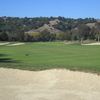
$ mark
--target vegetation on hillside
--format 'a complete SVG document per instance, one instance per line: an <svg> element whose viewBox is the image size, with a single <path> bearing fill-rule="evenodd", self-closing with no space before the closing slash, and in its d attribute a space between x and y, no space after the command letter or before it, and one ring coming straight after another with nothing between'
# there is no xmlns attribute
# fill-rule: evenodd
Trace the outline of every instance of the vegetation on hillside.
<svg viewBox="0 0 100 100"><path fill-rule="evenodd" d="M24 17L26 18L13 17L9 17L3 16L5 17L0 17L0 41L47 41L64 40L78 40L82 42L84 40L89 39L94 40L98 40L99 42L100 32L100 22L97 20L93 18L89 18L81 19L82 18L77 19L60 17L40 17L30 18Z"/></svg>

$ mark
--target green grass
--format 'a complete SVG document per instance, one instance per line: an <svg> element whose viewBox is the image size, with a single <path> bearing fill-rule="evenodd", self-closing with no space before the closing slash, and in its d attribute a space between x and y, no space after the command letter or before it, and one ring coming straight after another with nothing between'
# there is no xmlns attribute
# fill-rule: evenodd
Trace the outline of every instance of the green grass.
<svg viewBox="0 0 100 100"><path fill-rule="evenodd" d="M10 46L0 46L0 54L6 54L0 56L0 59L4 59L0 61L0 67L16 68L20 69L35 70L39 70L55 68L66 68L72 70L88 71L93 72L100 72L100 46L82 46L77 44L67 45L62 42L40 42L36 43L27 43L24 45L8 47ZM5 57L10 59L10 61L6 61Z"/></svg>

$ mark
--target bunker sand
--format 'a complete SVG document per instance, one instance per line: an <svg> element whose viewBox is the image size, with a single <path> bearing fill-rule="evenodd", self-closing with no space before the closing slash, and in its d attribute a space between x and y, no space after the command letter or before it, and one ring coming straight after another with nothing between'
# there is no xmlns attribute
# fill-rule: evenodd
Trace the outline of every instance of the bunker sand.
<svg viewBox="0 0 100 100"><path fill-rule="evenodd" d="M15 46L24 45L26 43L15 43L11 44L6 46Z"/></svg>
<svg viewBox="0 0 100 100"><path fill-rule="evenodd" d="M94 74L79 72L76 71L76 72L71 71L62 69L57 69L41 71L26 71L14 69L8 69L0 68L0 100L100 100L100 76Z"/></svg>
<svg viewBox="0 0 100 100"><path fill-rule="evenodd" d="M5 45L7 45L11 42L5 42L1 43L0 41L0 46Z"/></svg>
<svg viewBox="0 0 100 100"><path fill-rule="evenodd" d="M100 45L100 42L98 42L94 43L84 44L81 45Z"/></svg>

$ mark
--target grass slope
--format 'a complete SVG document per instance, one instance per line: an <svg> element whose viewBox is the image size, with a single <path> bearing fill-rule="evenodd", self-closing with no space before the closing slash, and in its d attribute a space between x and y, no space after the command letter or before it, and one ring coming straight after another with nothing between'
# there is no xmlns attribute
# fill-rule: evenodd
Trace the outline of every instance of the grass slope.
<svg viewBox="0 0 100 100"><path fill-rule="evenodd" d="M8 46L0 46L0 67L4 67L17 68L21 69L36 70L40 70L52 68L65 68L73 70L91 71L92 72L100 72L100 46L85 46L77 45L73 44L67 45L61 42L40 42L36 43L27 43L24 45L10 47Z"/></svg>

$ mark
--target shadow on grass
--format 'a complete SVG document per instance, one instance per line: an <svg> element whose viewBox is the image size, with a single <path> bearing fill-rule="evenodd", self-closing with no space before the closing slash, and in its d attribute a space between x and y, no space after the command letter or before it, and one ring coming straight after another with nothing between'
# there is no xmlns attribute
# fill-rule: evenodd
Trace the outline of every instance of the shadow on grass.
<svg viewBox="0 0 100 100"><path fill-rule="evenodd" d="M0 57L7 56L6 54L0 54Z"/></svg>
<svg viewBox="0 0 100 100"><path fill-rule="evenodd" d="M0 58L0 63L18 63L19 61L11 59L12 58Z"/></svg>
<svg viewBox="0 0 100 100"><path fill-rule="evenodd" d="M5 57L8 55L4 54L0 54L0 63L18 63L20 62L11 58Z"/></svg>

